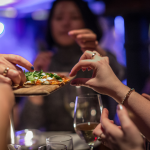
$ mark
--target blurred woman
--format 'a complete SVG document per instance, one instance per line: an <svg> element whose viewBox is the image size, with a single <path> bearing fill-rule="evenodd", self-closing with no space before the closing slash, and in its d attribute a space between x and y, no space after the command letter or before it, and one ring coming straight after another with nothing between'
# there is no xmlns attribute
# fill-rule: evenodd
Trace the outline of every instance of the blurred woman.
<svg viewBox="0 0 150 150"><path fill-rule="evenodd" d="M116 74L120 79L124 79L124 67L119 64L116 59L115 56L99 47L98 42L102 36L102 32L95 17L92 13L88 7L87 3L80 0L56 0L53 4L52 8L50 12L48 20L47 35L47 42L49 46L50 51L41 52L37 57L34 63L35 70L40 70L54 72L70 72L71 69L78 61L83 52L88 49L92 51L96 49L99 52L104 56L108 56L110 60L110 64ZM67 85L55 93L43 98L41 97L32 97L26 104L23 112L21 116L21 128L40 128L46 125L46 130L57 131L73 131L73 120L71 115L69 115L68 111L72 113L69 104L75 101L75 97L80 94L93 93L93 91L87 88L83 87L75 88L77 87L71 87ZM87 71L83 76L83 71L79 71L77 77L83 77L90 78L92 75L92 73ZM110 103L106 99L104 103ZM45 101L42 100L45 99Z"/></svg>

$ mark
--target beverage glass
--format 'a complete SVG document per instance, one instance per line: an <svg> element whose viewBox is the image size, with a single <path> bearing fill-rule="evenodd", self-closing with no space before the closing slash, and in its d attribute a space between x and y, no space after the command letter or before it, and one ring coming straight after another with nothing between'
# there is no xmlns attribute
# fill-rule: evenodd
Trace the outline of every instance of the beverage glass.
<svg viewBox="0 0 150 150"><path fill-rule="evenodd" d="M7 146L9 150L23 150L21 146L22 145L9 144Z"/></svg>
<svg viewBox="0 0 150 150"><path fill-rule="evenodd" d="M55 136L51 136L46 139L46 145L54 144L58 143L56 144L62 144L66 145L67 149L68 150L73 150L73 141L71 136L69 135L53 135Z"/></svg>
<svg viewBox="0 0 150 150"><path fill-rule="evenodd" d="M37 149L39 150L67 150L67 149L66 145L62 144L54 143L52 143L47 145L41 146Z"/></svg>
<svg viewBox="0 0 150 150"><path fill-rule="evenodd" d="M40 144L41 136L41 132L39 130L33 129L27 129L23 130L15 132L15 144L21 145L23 147L21 148L33 150L38 148L39 147L41 143Z"/></svg>
<svg viewBox="0 0 150 150"><path fill-rule="evenodd" d="M97 136L96 138L93 134L93 131L99 123L100 121L100 117L102 112L103 106L101 96L98 94L89 94L85 95L77 96L76 98L74 112L74 128L76 132L80 137L82 139L90 146L90 150L93 150L93 147L96 141L97 141Z"/></svg>

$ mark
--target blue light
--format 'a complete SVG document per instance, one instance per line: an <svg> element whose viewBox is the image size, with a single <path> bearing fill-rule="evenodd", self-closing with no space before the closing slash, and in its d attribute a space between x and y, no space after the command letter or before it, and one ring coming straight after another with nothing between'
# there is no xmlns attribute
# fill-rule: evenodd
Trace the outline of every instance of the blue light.
<svg viewBox="0 0 150 150"><path fill-rule="evenodd" d="M124 18L121 16L117 16L114 21L116 33L117 32L121 33L119 34L124 34Z"/></svg>
<svg viewBox="0 0 150 150"><path fill-rule="evenodd" d="M99 15L104 13L105 11L105 3L103 2L92 2L88 4L90 9L91 9L94 14Z"/></svg>
<svg viewBox="0 0 150 150"><path fill-rule="evenodd" d="M4 31L4 24L0 22L0 36Z"/></svg>

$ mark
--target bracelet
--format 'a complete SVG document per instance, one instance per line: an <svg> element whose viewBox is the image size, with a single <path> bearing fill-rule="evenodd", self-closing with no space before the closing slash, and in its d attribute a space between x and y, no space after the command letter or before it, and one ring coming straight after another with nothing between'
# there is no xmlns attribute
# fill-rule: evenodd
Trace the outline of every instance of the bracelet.
<svg viewBox="0 0 150 150"><path fill-rule="evenodd" d="M126 101L132 92L136 90L133 88L131 88L126 95L121 103L122 104L124 104L124 101Z"/></svg>

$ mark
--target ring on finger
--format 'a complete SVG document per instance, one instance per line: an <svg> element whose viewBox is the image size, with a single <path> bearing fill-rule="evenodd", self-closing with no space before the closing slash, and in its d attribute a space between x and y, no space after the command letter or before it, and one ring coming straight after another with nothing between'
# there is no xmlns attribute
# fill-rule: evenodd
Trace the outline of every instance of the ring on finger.
<svg viewBox="0 0 150 150"><path fill-rule="evenodd" d="M98 140L101 140L102 139L101 135L104 133L101 133L99 137L98 135Z"/></svg>
<svg viewBox="0 0 150 150"><path fill-rule="evenodd" d="M2 75L5 76L7 76L9 68L7 68L9 67L5 68Z"/></svg>
<svg viewBox="0 0 150 150"><path fill-rule="evenodd" d="M92 59L96 54L95 51L92 55Z"/></svg>

